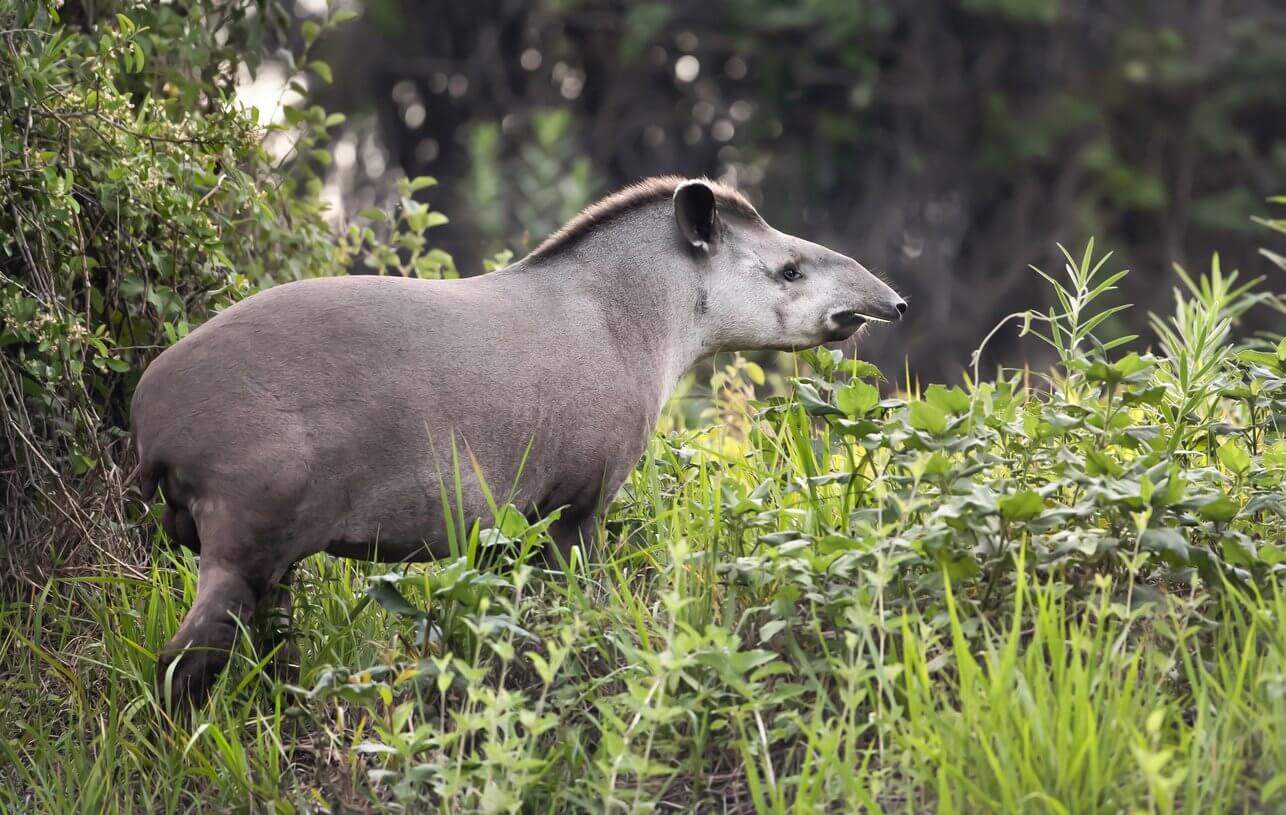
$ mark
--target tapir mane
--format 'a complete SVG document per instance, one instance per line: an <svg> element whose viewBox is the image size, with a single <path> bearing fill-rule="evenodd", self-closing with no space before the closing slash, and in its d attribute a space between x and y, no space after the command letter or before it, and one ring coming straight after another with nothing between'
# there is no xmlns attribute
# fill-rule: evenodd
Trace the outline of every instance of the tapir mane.
<svg viewBox="0 0 1286 815"><path fill-rule="evenodd" d="M670 200L679 185L690 179L671 175L651 177L626 187L585 208L540 244L527 258L535 260L551 256L570 246L601 226L623 215L657 202ZM736 189L720 182L703 179L715 194L718 205L723 212L731 212L758 222L763 220L749 200Z"/></svg>

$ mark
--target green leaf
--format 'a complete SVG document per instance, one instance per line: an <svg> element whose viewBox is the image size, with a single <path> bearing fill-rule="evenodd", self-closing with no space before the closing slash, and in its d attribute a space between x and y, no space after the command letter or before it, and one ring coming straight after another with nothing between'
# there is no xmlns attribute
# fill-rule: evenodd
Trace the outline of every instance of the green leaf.
<svg viewBox="0 0 1286 815"><path fill-rule="evenodd" d="M1225 523L1233 519L1239 512L1239 505L1224 494L1202 505L1199 509L1200 514L1207 519L1219 523Z"/></svg>
<svg viewBox="0 0 1286 815"><path fill-rule="evenodd" d="M1002 515L1011 520L1027 520L1039 516L1046 508L1046 504L1043 498L1035 492L1030 490L1023 490L1011 495L1003 497L998 500L997 505Z"/></svg>
<svg viewBox="0 0 1286 815"><path fill-rule="evenodd" d="M316 21L310 20L305 20L301 25L301 33L305 45L310 45L315 41L321 30L321 26Z"/></svg>
<svg viewBox="0 0 1286 815"><path fill-rule="evenodd" d="M1081 447L1086 459L1086 472L1092 475L1110 475L1116 477L1122 476L1124 470L1121 464L1088 442Z"/></svg>
<svg viewBox="0 0 1286 815"><path fill-rule="evenodd" d="M970 398L958 385L949 389L940 384L931 384L924 394L924 400L937 407L948 414L955 414L967 412L971 404Z"/></svg>
<svg viewBox="0 0 1286 815"><path fill-rule="evenodd" d="M949 459L939 452L935 452L923 463L923 471L925 475L943 476L947 475L951 469L951 464Z"/></svg>
<svg viewBox="0 0 1286 815"><path fill-rule="evenodd" d="M1157 554L1162 561L1173 567L1186 567L1192 565L1191 548L1187 541L1179 530L1169 527L1148 528L1140 535L1140 544L1143 549Z"/></svg>
<svg viewBox="0 0 1286 815"><path fill-rule="evenodd" d="M760 644L767 643L776 634L786 626L786 621L777 618L766 623L760 628L759 635L759 640Z"/></svg>
<svg viewBox="0 0 1286 815"><path fill-rule="evenodd" d="M1248 471L1251 465L1251 456L1234 440L1230 440L1219 446L1217 450L1217 459L1229 470L1238 474L1242 474Z"/></svg>
<svg viewBox="0 0 1286 815"><path fill-rule="evenodd" d="M926 431L934 435L941 435L945 433L947 428L947 417L943 410L935 405L921 401L912 403L909 407L909 418L911 426L916 429Z"/></svg>
<svg viewBox="0 0 1286 815"><path fill-rule="evenodd" d="M1255 364L1260 364L1272 370L1278 368L1280 364L1281 357L1280 352L1274 353L1256 350L1243 350L1236 353L1235 357L1238 361L1248 365Z"/></svg>
<svg viewBox="0 0 1286 815"><path fill-rule="evenodd" d="M309 62L308 67L320 77L324 81L328 84L333 84L333 76L331 68L328 63L318 60Z"/></svg>
<svg viewBox="0 0 1286 815"><path fill-rule="evenodd" d="M883 381L884 377L879 369L873 364L863 360L853 359L847 359L842 363L841 367L850 377L857 378L874 378Z"/></svg>
<svg viewBox="0 0 1286 815"><path fill-rule="evenodd" d="M1163 401L1167 391L1165 387L1159 385L1157 386L1144 388L1139 390L1132 390L1126 393L1123 399L1123 403L1127 405L1142 404L1158 405Z"/></svg>
<svg viewBox="0 0 1286 815"><path fill-rule="evenodd" d="M1222 538L1221 545L1223 556L1227 563L1237 566L1252 566L1259 562L1259 558L1252 541L1243 535L1235 533Z"/></svg>
<svg viewBox="0 0 1286 815"><path fill-rule="evenodd" d="M843 415L843 412L825 401L820 395L815 386L806 382L797 382L795 386L795 395L800 404L804 407L806 413L810 415Z"/></svg>
<svg viewBox="0 0 1286 815"><path fill-rule="evenodd" d="M839 408L850 417L859 417L864 415L874 408L878 403L880 398L878 388L858 380L852 380L836 393L836 401Z"/></svg>
<svg viewBox="0 0 1286 815"><path fill-rule="evenodd" d="M387 611L400 616L418 618L427 617L426 612L410 603L400 591L397 585L401 579L401 575L393 574L371 576L366 591L368 595Z"/></svg>

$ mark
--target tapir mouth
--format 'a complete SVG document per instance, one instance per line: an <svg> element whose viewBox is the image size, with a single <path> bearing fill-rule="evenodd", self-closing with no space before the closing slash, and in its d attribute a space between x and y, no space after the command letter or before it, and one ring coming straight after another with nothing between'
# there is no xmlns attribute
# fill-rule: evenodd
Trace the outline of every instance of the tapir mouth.
<svg viewBox="0 0 1286 815"><path fill-rule="evenodd" d="M824 342L838 342L847 340L857 334L867 325L868 321L864 317L843 322L831 321L827 328Z"/></svg>
<svg viewBox="0 0 1286 815"><path fill-rule="evenodd" d="M835 342L847 340L862 329L872 318L865 314L856 310L845 310L831 314L828 322L826 338L826 342Z"/></svg>
<svg viewBox="0 0 1286 815"><path fill-rule="evenodd" d="M863 326L872 318L858 310L844 310L832 314L830 318L831 322L841 329L848 329L855 330Z"/></svg>
<svg viewBox="0 0 1286 815"><path fill-rule="evenodd" d="M900 320L905 310L905 303L899 302L884 311L872 313L873 309L846 309L832 313L828 320L827 342L835 342L848 339L858 332L869 323L889 323Z"/></svg>

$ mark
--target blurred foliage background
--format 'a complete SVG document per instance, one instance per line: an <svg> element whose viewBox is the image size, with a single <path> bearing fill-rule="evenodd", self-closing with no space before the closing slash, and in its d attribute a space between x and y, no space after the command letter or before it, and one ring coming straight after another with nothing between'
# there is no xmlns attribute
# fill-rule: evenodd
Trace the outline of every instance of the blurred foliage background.
<svg viewBox="0 0 1286 815"><path fill-rule="evenodd" d="M1092 234L1133 272L1122 295L1136 321L1171 304L1172 263L1204 268L1217 248L1226 265L1281 285L1280 273L1255 251L1272 240L1251 218L1271 211L1264 199L1286 187L1286 7L1275 0L962 0L951 2L676 0L671 2L359 0L361 20L322 43L335 83L315 89L323 106L349 114L349 129L338 135L333 196L348 214L389 200L389 175L433 175L443 183L424 195L450 213L454 226L435 235L467 274L498 248L522 253L597 195L651 173L722 176L750 193L770 223L850 253L894 282L911 300L910 322L894 332L873 332L862 352L892 371L909 367L923 379L955 379L982 335L1004 315L1044 297L1027 266L1058 267L1056 242L1077 246ZM1034 365L1006 335L992 346L992 362ZM297 0L293 12L300 20L325 13L322 0Z"/></svg>

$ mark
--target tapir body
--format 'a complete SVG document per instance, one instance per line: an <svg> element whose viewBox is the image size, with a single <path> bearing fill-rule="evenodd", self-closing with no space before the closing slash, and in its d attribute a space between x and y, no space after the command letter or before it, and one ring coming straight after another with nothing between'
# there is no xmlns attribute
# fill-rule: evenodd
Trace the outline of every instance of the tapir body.
<svg viewBox="0 0 1286 815"><path fill-rule="evenodd" d="M186 699L200 698L225 662L237 628L299 559L316 552L381 560L426 560L448 553L447 518L491 522L488 494L535 517L560 511L551 532L560 551L589 540L596 517L640 458L660 411L678 378L701 357L718 350L804 347L851 336L866 320L896 320L906 306L891 289L850 258L771 229L736 191L712 182L661 177L627 189L588 209L523 260L487 276L447 281L367 276L306 280L269 289L227 309L159 356L145 372L134 395L132 421L144 493L161 486L166 499L165 526L172 537L200 552L197 602L161 657L161 680Z"/></svg>

